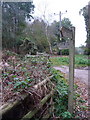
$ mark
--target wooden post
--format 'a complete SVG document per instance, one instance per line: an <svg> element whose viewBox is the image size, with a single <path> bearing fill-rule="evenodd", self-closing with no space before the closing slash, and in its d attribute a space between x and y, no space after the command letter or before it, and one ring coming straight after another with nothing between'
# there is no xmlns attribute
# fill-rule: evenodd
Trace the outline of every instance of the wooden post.
<svg viewBox="0 0 90 120"><path fill-rule="evenodd" d="M70 43L69 54L69 91L68 104L68 110L72 115L73 111L73 104L74 100L73 102L74 88L74 63L75 49L75 27L72 27L72 39L70 39Z"/></svg>
<svg viewBox="0 0 90 120"><path fill-rule="evenodd" d="M68 110L72 115L73 111L73 106L74 100L73 102L74 90L74 65L75 51L75 27L68 28L64 27L62 27L61 31L63 36L69 38L69 89L68 104ZM65 49L63 46L62 47Z"/></svg>

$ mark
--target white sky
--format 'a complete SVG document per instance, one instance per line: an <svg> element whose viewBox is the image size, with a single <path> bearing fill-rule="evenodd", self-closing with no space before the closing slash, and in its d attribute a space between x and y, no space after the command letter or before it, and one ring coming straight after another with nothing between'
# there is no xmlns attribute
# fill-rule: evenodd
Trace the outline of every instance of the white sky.
<svg viewBox="0 0 90 120"><path fill-rule="evenodd" d="M65 17L70 19L71 23L76 27L75 44L76 47L80 46L81 44L85 44L86 37L86 33L84 19L82 15L79 15L79 13L80 9L81 9L88 4L89 0L33 0L34 3L36 8L35 7L35 12L34 16L41 17L42 17L43 13L44 13L45 7L46 5L46 12L47 16L49 16L47 19L50 21L52 20L56 20L59 21L59 15L56 15L55 17L54 13L59 14L59 12L60 10L63 14L67 9L67 13L66 13L62 15L62 20ZM51 14L52 16L51 18L50 16Z"/></svg>

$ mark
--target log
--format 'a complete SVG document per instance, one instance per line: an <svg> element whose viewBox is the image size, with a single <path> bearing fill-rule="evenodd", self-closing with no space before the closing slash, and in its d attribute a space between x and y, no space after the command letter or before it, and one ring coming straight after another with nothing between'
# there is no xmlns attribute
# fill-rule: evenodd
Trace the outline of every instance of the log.
<svg viewBox="0 0 90 120"><path fill-rule="evenodd" d="M27 113L21 120L29 119L33 117L42 107L52 95L53 92L51 90L50 94L49 94L42 99L39 104L39 107L34 109L34 110Z"/></svg>
<svg viewBox="0 0 90 120"><path fill-rule="evenodd" d="M50 80L53 76L53 75L49 77L48 77L44 80L36 85L34 85L34 88L37 89L41 86L45 84L46 84L46 82L50 81Z"/></svg>
<svg viewBox="0 0 90 120"><path fill-rule="evenodd" d="M6 119L8 120L9 119L8 116L12 115L13 117L14 115L14 113L12 113L16 110L14 109L20 108L20 110L18 112L18 118L20 113L20 115L22 119L21 113L23 113L22 105L28 97L29 100L29 95L30 94L24 93L26 94L22 95L23 96L23 100L18 100L12 103L7 103L0 107L0 115L2 115L4 117L4 116L8 118ZM48 82L49 82L52 77L51 75L49 78L47 78L41 82L36 85L33 86L33 91L35 89L36 90L40 88L40 86L42 86L46 84ZM42 102L44 101L42 99L41 103L41 107L43 104ZM46 98L48 97L45 97L46 102L48 100ZM24 107L26 106L25 104ZM36 112L38 111L37 109ZM20 107L21 105L21 109ZM29 101L29 102L30 102L31 101ZM31 108L31 110L32 110L32 109ZM17 117L17 116L16 115L16 117ZM3 119L4 120L4 118Z"/></svg>
<svg viewBox="0 0 90 120"><path fill-rule="evenodd" d="M12 109L18 105L21 104L20 100L18 100L12 103L7 103L4 105L0 107L0 115L4 115L4 114ZM28 96L26 95L27 94L23 95L23 99L24 99Z"/></svg>
<svg viewBox="0 0 90 120"><path fill-rule="evenodd" d="M16 101L15 102L10 104L6 104L0 111L0 115L1 115L9 111L10 109L19 104L19 103L20 102Z"/></svg>
<svg viewBox="0 0 90 120"><path fill-rule="evenodd" d="M49 106L47 110L45 112L42 117L42 120L48 120L50 118L53 111L51 113L51 110L53 110L52 104L51 106Z"/></svg>
<svg viewBox="0 0 90 120"><path fill-rule="evenodd" d="M18 101L20 100L16 101L12 103L7 103L0 107L0 116L3 112L4 114L7 110L8 111L15 106L19 104L20 101ZM51 75L49 78L47 78L41 82L36 85L33 86L34 89L37 89L41 86L45 84L46 84L46 82L50 80L52 77ZM26 95L23 95L23 99L25 99L26 98L28 94L24 94Z"/></svg>

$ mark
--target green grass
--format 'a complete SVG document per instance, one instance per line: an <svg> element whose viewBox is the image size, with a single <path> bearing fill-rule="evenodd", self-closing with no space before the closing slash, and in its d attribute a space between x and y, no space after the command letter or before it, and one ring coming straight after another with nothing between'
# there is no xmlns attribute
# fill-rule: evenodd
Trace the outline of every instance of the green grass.
<svg viewBox="0 0 90 120"><path fill-rule="evenodd" d="M90 59L89 61L88 56L84 55L75 55L75 67L83 67L90 66ZM69 56L64 56L66 57L51 57L50 59L52 63L52 66L56 66L67 65L68 67L69 63Z"/></svg>

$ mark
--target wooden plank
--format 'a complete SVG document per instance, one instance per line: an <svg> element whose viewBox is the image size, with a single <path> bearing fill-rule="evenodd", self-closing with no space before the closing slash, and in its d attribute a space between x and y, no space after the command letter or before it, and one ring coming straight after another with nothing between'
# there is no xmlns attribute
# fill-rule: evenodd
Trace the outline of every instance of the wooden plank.
<svg viewBox="0 0 90 120"><path fill-rule="evenodd" d="M60 31L60 32L62 36L62 39L64 37L68 38L68 41L66 42L62 42L57 45L57 46L60 50L65 49L69 49L69 43L71 38L72 40L72 29L71 28L67 28L63 26Z"/></svg>
<svg viewBox="0 0 90 120"><path fill-rule="evenodd" d="M43 85L44 86L49 80L50 82L50 80L53 76L53 75L49 77L48 77L44 80L35 85L34 84L34 89L38 89L39 87Z"/></svg>
<svg viewBox="0 0 90 120"><path fill-rule="evenodd" d="M69 49L69 39L68 42L62 42L57 45L59 49Z"/></svg>
<svg viewBox="0 0 90 120"><path fill-rule="evenodd" d="M2 120L4 120L5 117L7 120L12 119L16 120L14 119L18 118L16 119L18 120L20 116L21 118L23 114L25 114L23 110L23 109L27 109L26 108L27 103L29 105L31 105L33 101L31 101L31 97L32 98L28 93L23 94L21 97L24 99L20 100L16 100L15 102L11 103L4 104L1 108L0 106L0 116L2 116ZM41 82L36 85L33 86L33 90L35 90L39 89L40 86L44 86L45 84L49 84L46 82L50 82L50 79L54 76L51 76L47 78ZM13 116L15 112L15 116L13 118ZM16 115L17 113L17 117Z"/></svg>
<svg viewBox="0 0 90 120"><path fill-rule="evenodd" d="M22 103L18 100L12 103L7 103L1 107L0 108L0 115L3 115L14 108L18 105ZM25 95L27 94L23 95L24 100L25 99L27 95Z"/></svg>
<svg viewBox="0 0 90 120"><path fill-rule="evenodd" d="M73 106L74 100L73 102L74 88L74 58L75 54L74 56L75 52L75 27L72 27L72 40L71 38L70 43L69 56L69 91L68 104L68 110L72 115L73 111Z"/></svg>
<svg viewBox="0 0 90 120"><path fill-rule="evenodd" d="M66 37L72 39L72 29L71 28L67 28L63 26L61 29L62 35L64 37Z"/></svg>
<svg viewBox="0 0 90 120"><path fill-rule="evenodd" d="M40 109L47 101L52 95L53 92L51 90L50 94L46 95L41 101L39 104L39 105L38 109L37 107L32 111L29 112L20 120L31 119Z"/></svg>

